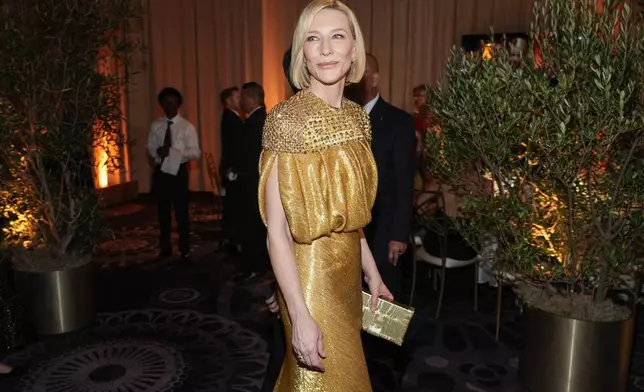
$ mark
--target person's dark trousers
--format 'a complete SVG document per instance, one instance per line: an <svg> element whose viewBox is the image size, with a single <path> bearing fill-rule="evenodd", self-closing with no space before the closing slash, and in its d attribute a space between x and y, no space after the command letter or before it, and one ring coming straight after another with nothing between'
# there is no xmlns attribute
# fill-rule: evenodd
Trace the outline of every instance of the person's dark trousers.
<svg viewBox="0 0 644 392"><path fill-rule="evenodd" d="M270 268L270 261L267 249L266 238L267 240L267 230L261 218L257 196L258 188L259 178L252 178L242 183L243 201L243 217L242 254L244 273L254 273L258 275L262 275Z"/></svg>
<svg viewBox="0 0 644 392"><path fill-rule="evenodd" d="M185 163L181 165L176 176L162 172L159 165L155 169L155 190L157 198L158 208L158 217L160 228L160 246L162 255L168 255L172 254L171 232L172 228L172 209L174 209L179 235L179 250L182 255L186 255L190 252L189 235L189 185L188 165Z"/></svg>
<svg viewBox="0 0 644 392"><path fill-rule="evenodd" d="M241 202L241 191L240 186L237 181L230 181L226 183L226 195L224 198L223 224L225 233L232 246L241 245L241 241L240 234L243 233L243 227L241 226L242 218L241 213L243 210L243 206Z"/></svg>
<svg viewBox="0 0 644 392"><path fill-rule="evenodd" d="M286 348L285 333L282 320L275 317L273 324L273 337L269 345L269 360L263 384L260 392L271 392L273 391L286 355Z"/></svg>
<svg viewBox="0 0 644 392"><path fill-rule="evenodd" d="M413 256L413 252L415 251L414 246L408 243L407 251L399 258L398 267L401 277L400 281L401 283L401 291L396 299L396 301L404 304L408 304L413 280L413 265L414 261Z"/></svg>

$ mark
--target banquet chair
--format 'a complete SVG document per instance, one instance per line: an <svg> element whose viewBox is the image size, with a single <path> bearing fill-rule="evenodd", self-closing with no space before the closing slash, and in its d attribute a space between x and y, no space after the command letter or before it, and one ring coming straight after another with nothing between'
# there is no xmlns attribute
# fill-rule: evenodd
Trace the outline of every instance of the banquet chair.
<svg viewBox="0 0 644 392"><path fill-rule="evenodd" d="M414 295L417 277L417 262L421 261L426 263L433 267L440 268L439 272L433 276L434 282L434 287L436 290L436 280L440 276L439 298L435 316L436 320L440 317L440 313L443 303L446 279L446 271L449 269L459 268L478 263L479 259L478 255L472 259L466 260L460 260L452 259L447 257L448 240L448 226L450 218L446 216L438 216L437 213L444 204L444 198L442 192L438 191L416 191L416 199L426 196L425 200L419 203L414 203L414 216L417 228L432 232L439 237L439 251L440 255L438 257L430 254L424 249L422 236L416 233L412 234L413 238L412 243L415 247L412 252L413 256L413 279L410 297L410 305L412 304ZM474 311L478 310L478 267L475 267L474 286Z"/></svg>

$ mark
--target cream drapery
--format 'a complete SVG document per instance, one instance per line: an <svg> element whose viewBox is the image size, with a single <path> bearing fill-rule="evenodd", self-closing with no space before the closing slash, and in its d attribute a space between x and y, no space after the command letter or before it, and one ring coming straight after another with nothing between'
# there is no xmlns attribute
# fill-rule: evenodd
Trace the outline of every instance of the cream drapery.
<svg viewBox="0 0 644 392"><path fill-rule="evenodd" d="M150 123L160 114L155 95L165 86L177 87L184 95L183 115L194 123L199 133L203 152L212 153L217 161L220 155L219 121L221 112L219 92L226 87L252 81L260 82L266 90L266 103L269 109L290 94L282 70L282 57L291 40L298 14L310 0L142 0L145 17L130 30L131 36L142 41L146 50L135 55L131 70L136 73L128 94L128 133L135 143L130 149L131 178L138 180L140 192L149 192L151 167L145 146ZM405 109L411 109L412 87L421 83L434 84L440 78L452 45L459 44L462 35L488 33L492 24L496 32L527 32L532 16L533 0L345 0L357 15L366 40L367 49L378 58L380 65L381 92L384 98ZM192 190L211 190L205 159L201 160L191 166L190 186Z"/></svg>

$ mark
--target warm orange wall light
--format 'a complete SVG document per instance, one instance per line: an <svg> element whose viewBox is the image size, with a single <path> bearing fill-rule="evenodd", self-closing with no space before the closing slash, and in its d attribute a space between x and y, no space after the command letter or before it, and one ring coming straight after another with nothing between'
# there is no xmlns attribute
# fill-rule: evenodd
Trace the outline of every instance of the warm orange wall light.
<svg viewBox="0 0 644 392"><path fill-rule="evenodd" d="M94 147L95 182L98 188L106 188L109 184L109 176L107 164L108 156L107 152L105 149L107 140L102 140L99 146ZM104 50L99 56L98 67L98 72L105 75L110 74L110 65ZM100 133L101 131L98 127L98 125L94 125L94 133Z"/></svg>
<svg viewBox="0 0 644 392"><path fill-rule="evenodd" d="M484 60L491 60L493 56L492 57L492 52L494 45L495 44L490 43L486 43L484 46L482 56Z"/></svg>
<svg viewBox="0 0 644 392"><path fill-rule="evenodd" d="M109 185L107 161L108 157L106 151L101 147L95 147L95 160L97 168L96 173L97 184L99 188L105 188Z"/></svg>
<svg viewBox="0 0 644 392"><path fill-rule="evenodd" d="M129 180L129 158L127 152L127 148L121 149L103 137L99 144L93 150L95 170L95 185L99 188L105 188L111 185L116 185L123 182L123 176L120 170L113 168L108 156L117 157L124 164L125 172L125 181ZM120 77L124 70L122 65L114 58L107 53L108 48L99 55L99 60L97 66L98 72L104 75L112 75L119 74ZM122 88L120 93L121 97L121 111L125 114L127 94L126 89ZM127 123L123 120L120 125L123 135L127 135ZM100 125L94 125L96 134L101 134L101 130L97 128Z"/></svg>

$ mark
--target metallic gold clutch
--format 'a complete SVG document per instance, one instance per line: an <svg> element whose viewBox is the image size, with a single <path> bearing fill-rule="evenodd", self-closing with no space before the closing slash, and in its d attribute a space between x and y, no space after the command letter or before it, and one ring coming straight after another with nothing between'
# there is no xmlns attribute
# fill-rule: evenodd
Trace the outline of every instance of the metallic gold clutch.
<svg viewBox="0 0 644 392"><path fill-rule="evenodd" d="M378 309L375 313L370 309L371 295L363 290L362 294L363 304L363 310L362 329L370 334L387 340L401 346L404 340L406 332L415 310L410 307L406 307L396 303L385 300L381 298L378 299Z"/></svg>

